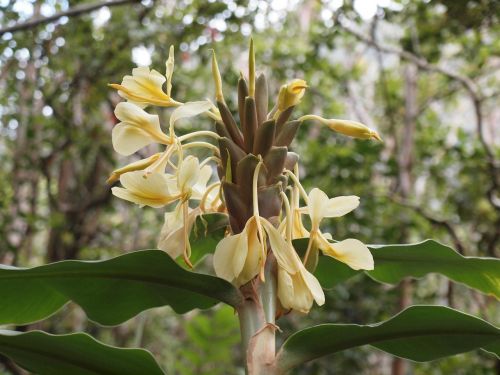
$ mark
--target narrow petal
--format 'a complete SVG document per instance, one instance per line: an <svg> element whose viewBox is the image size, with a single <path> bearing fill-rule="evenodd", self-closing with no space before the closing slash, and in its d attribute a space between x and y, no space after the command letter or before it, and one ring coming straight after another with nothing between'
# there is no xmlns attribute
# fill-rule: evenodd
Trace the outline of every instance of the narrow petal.
<svg viewBox="0 0 500 375"><path fill-rule="evenodd" d="M343 216L357 208L359 205L359 197L355 196L340 196L329 199L328 203L325 207L323 212L325 217L338 217Z"/></svg>
<svg viewBox="0 0 500 375"><path fill-rule="evenodd" d="M355 270L374 270L374 262L373 257L367 246L360 241L355 239L348 239L335 243L329 243L325 238L322 242L321 250L323 250L324 254L332 257L348 265Z"/></svg>

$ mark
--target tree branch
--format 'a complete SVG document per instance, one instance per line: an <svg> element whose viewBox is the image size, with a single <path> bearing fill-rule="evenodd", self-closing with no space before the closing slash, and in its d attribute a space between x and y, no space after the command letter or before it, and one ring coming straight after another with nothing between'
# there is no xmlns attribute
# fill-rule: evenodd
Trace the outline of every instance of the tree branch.
<svg viewBox="0 0 500 375"><path fill-rule="evenodd" d="M482 104L488 97L483 95L479 87L471 78L459 74L446 68L429 62L424 58L413 53L394 47L383 45L379 43L372 37L366 35L346 25L341 14L337 13L333 18L339 28L352 35L360 41L370 46L374 47L377 51L397 55L402 59L411 62L421 69L426 71L439 73L462 85L469 95L473 105L476 125L476 132L479 140L486 154L486 159L488 170L491 180L491 184L486 193L488 200L493 208L500 212L500 200L498 196L500 189L500 166L491 147L486 140L483 132L484 124L482 110Z"/></svg>
<svg viewBox="0 0 500 375"><path fill-rule="evenodd" d="M129 3L140 2L140 0L110 0L96 3L79 5L62 12L46 17L36 18L7 27L0 29L0 36L8 32L14 32L33 28L39 25L55 21L63 17L76 17L104 7L110 7L122 5Z"/></svg>

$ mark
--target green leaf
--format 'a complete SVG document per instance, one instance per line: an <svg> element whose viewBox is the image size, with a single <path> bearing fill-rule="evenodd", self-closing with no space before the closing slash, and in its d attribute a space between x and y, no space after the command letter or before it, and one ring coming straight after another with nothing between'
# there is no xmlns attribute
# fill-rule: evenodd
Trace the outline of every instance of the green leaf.
<svg viewBox="0 0 500 375"><path fill-rule="evenodd" d="M184 313L197 308L206 309L221 301L233 306L238 306L241 298L239 291L228 282L216 277L191 272L183 269L164 252L157 250L145 250L126 254L106 261L82 261L68 260L29 269L25 269L0 266L0 300L2 304L0 311L0 324L26 324L45 318L59 309L62 305L71 300L82 307L90 319L104 325L115 325L123 322L144 310L155 307L169 305L178 313Z"/></svg>
<svg viewBox="0 0 500 375"><path fill-rule="evenodd" d="M449 247L432 240L427 240L420 243L409 245L392 245L380 246L374 245L370 246L375 262L375 270L367 272L369 276L378 281L392 284L396 284L406 277L418 278L430 273L439 273L456 282L463 284L500 299L500 259L491 258L465 257Z"/></svg>
<svg viewBox="0 0 500 375"><path fill-rule="evenodd" d="M483 347L489 351L497 349L500 338L500 330L484 320L475 317L444 306L412 306L390 319L381 323L369 325L343 324L324 324L308 328L293 334L286 340L277 356L277 365L279 369L285 371L302 363L347 349L365 345L370 345L396 356L416 361L428 361L469 351Z"/></svg>
<svg viewBox="0 0 500 375"><path fill-rule="evenodd" d="M439 273L454 281L500 299L500 259L493 258L465 257L449 247L433 240L428 240L413 244L381 245L368 245L374 258L375 266L374 270L366 272L370 277L379 282L396 284L406 277L420 278L430 273ZM330 288L360 273L360 271L354 271L346 265L328 256L319 256L318 266L314 273L324 288ZM294 240L294 245L299 253L307 246L307 239Z"/></svg>
<svg viewBox="0 0 500 375"><path fill-rule="evenodd" d="M197 217L193 226L190 237L191 251L191 255L190 260L196 269L196 264L200 263L206 255L213 253L218 243L224 236L226 228L229 224L227 215L216 213L199 216ZM182 257L179 257L178 261L182 265L184 265L184 261Z"/></svg>
<svg viewBox="0 0 500 375"><path fill-rule="evenodd" d="M97 341L87 334L80 333L65 335L53 335L40 331L32 331L24 333L6 330L0 330L0 353L10 358L20 366L31 372L42 375L135 375L139 374L158 375L164 374L149 352L142 349L126 349L109 346Z"/></svg>

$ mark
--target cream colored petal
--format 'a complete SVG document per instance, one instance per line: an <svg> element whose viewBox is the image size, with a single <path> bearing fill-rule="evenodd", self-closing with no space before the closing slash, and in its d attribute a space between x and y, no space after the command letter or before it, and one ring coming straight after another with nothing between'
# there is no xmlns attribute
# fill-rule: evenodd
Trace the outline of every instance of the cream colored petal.
<svg viewBox="0 0 500 375"><path fill-rule="evenodd" d="M318 227L320 222L325 216L326 209L329 203L329 199L327 195L321 190L317 188L311 190L308 196L309 201L308 204L308 212L311 219L312 226L313 228Z"/></svg>
<svg viewBox="0 0 500 375"><path fill-rule="evenodd" d="M283 268L278 268L278 297L281 303L284 308L292 309L304 313L308 313L313 304L314 298L305 281L301 272L296 273L295 275L290 275Z"/></svg>
<svg viewBox="0 0 500 375"><path fill-rule="evenodd" d="M328 246L320 246L324 253L324 254L332 257L348 265L355 270L374 270L374 262L373 257L369 249L361 241L354 239L347 239L336 243L328 243L327 241Z"/></svg>
<svg viewBox="0 0 500 375"><path fill-rule="evenodd" d="M143 171L136 171L126 173L120 176L120 181L130 194L117 193L123 195L118 197L143 205L147 205L153 207L161 207L171 202L174 198L169 193L167 183L167 179L164 174L154 173L145 178ZM113 194L118 195L113 192Z"/></svg>
<svg viewBox="0 0 500 375"><path fill-rule="evenodd" d="M274 226L266 220L261 218L262 225L268 236L271 247L274 254L280 267L284 268L288 273L293 274L299 271L298 262L301 262L292 246L287 242L285 240Z"/></svg>
<svg viewBox="0 0 500 375"><path fill-rule="evenodd" d="M239 275L236 280L235 285L240 286L248 282L258 275L260 271L260 263L261 259L262 247L258 238L256 222L252 217L247 223L244 230L247 234L247 240L248 250L244 265Z"/></svg>
<svg viewBox="0 0 500 375"><path fill-rule="evenodd" d="M200 170L199 166L199 162L197 158L190 155L184 159L179 167L178 171L177 176L178 187L180 191L184 193L194 185L199 175Z"/></svg>
<svg viewBox="0 0 500 375"><path fill-rule="evenodd" d="M324 210L324 217L338 217L343 216L357 208L359 205L359 197L355 196L340 196L329 199L328 203Z"/></svg>
<svg viewBox="0 0 500 375"><path fill-rule="evenodd" d="M285 309L289 309L293 308L294 300L294 288L293 281L291 275L284 269L278 266L277 294L281 304Z"/></svg>
<svg viewBox="0 0 500 375"><path fill-rule="evenodd" d="M130 125L138 127L154 135L165 138L166 136L161 129L158 115L152 115L146 112L141 108L131 103L121 102L116 107L114 112L117 118L121 121Z"/></svg>
<svg viewBox="0 0 500 375"><path fill-rule="evenodd" d="M302 220L301 214L299 210L295 210L294 213L294 218L293 222L292 235L293 239L300 238L307 238L310 236L309 232L304 226Z"/></svg>
<svg viewBox="0 0 500 375"><path fill-rule="evenodd" d="M319 306L323 305L325 301L325 296L322 288L319 282L315 276L305 269L303 266L301 273L305 283L308 289L312 295L314 299Z"/></svg>
<svg viewBox="0 0 500 375"><path fill-rule="evenodd" d="M154 208L158 208L162 207L166 204L157 200L141 197L140 197L132 193L128 190L120 187L114 187L111 189L113 195L124 200L140 205L141 207L146 205Z"/></svg>
<svg viewBox="0 0 500 375"><path fill-rule="evenodd" d="M171 93L172 85L172 79L174 68L174 47L172 44L169 49L169 54L168 58L166 62L166 73L165 75L167 79L167 93L170 97Z"/></svg>
<svg viewBox="0 0 500 375"><path fill-rule="evenodd" d="M184 225L183 220L182 204L178 204L173 211L165 213L164 217L165 221L161 231L157 247L166 252L174 259L175 259L183 254L185 247Z"/></svg>
<svg viewBox="0 0 500 375"><path fill-rule="evenodd" d="M172 113L170 119L170 125L171 131L176 123L179 119L193 117L207 111L211 108L211 103L208 101L197 101L195 102L188 102L176 108Z"/></svg>
<svg viewBox="0 0 500 375"><path fill-rule="evenodd" d="M112 134L113 144L117 152L128 155L138 150L148 144L155 142L166 144L169 142L169 137L161 131L158 115L151 115L146 112L132 103L123 102L118 104L115 110L116 117L122 122L115 126Z"/></svg>
<svg viewBox="0 0 500 375"><path fill-rule="evenodd" d="M119 154L127 156L136 152L140 149L156 141L157 140L145 131L137 127L131 126L125 123L119 123L112 129L112 142L114 150Z"/></svg>
<svg viewBox="0 0 500 375"><path fill-rule="evenodd" d="M198 177L196 182L193 186L192 188L193 190L191 199L201 199L206 190L208 181L209 181L212 175L212 168L208 165L204 165L199 171Z"/></svg>
<svg viewBox="0 0 500 375"><path fill-rule="evenodd" d="M165 213L165 221L161 231L158 243L158 248L165 251L174 259L182 255L185 248L184 222L183 220L182 203L179 203L174 210L175 211ZM189 209L186 226L187 228L188 236L190 234L196 219L200 213L199 209Z"/></svg>
<svg viewBox="0 0 500 375"><path fill-rule="evenodd" d="M244 230L242 233L229 236L221 240L216 247L214 254L213 261L214 269L217 276L231 282L238 276L243 268L248 252L248 238L246 233Z"/></svg>

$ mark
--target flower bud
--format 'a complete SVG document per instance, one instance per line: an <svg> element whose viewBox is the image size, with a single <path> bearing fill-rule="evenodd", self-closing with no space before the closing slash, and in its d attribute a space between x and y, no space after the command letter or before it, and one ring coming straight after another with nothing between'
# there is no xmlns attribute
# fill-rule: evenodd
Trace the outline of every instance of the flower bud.
<svg viewBox="0 0 500 375"><path fill-rule="evenodd" d="M294 79L289 83L281 87L278 98L278 110L283 111L290 107L298 104L303 96L307 87L306 81L299 79Z"/></svg>
<svg viewBox="0 0 500 375"><path fill-rule="evenodd" d="M319 116L313 115L305 115L298 120L302 121L311 120L315 120L327 126L332 130L345 135L356 138L365 139L375 139L379 141L383 141L377 132L369 128L365 125L361 123L353 121L336 119L326 119Z"/></svg>

